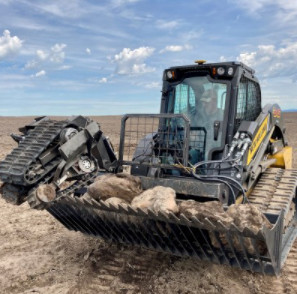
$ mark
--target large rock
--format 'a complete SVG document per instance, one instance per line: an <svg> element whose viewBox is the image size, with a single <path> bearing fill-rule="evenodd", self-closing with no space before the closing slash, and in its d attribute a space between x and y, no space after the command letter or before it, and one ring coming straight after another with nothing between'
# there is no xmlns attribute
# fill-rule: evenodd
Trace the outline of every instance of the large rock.
<svg viewBox="0 0 297 294"><path fill-rule="evenodd" d="M256 206L249 204L233 204L228 208L227 212L229 216L233 218L234 224L242 231L247 228L253 232L254 234L258 234L262 229L264 225L271 230L272 225L266 218L263 214ZM248 253L255 254L255 247L261 255L265 254L267 250L266 244L262 240L257 240L253 243L252 239L247 237L243 237L243 243ZM233 240L234 247L241 251L242 247L238 238L234 237Z"/></svg>
<svg viewBox="0 0 297 294"><path fill-rule="evenodd" d="M264 215L256 206L249 204L233 204L228 208L227 212L229 216L233 218L234 223L241 231L245 228L249 228L254 234L256 234L262 229L264 225L269 228L272 228L272 225L267 219Z"/></svg>
<svg viewBox="0 0 297 294"><path fill-rule="evenodd" d="M184 214L186 217L190 218L195 217L203 223L205 228L209 230L208 235L209 233L210 240L213 246L220 249L219 239L223 245L227 246L227 241L226 237L224 233L218 233L218 239L216 236L212 225L208 223L206 219L212 222L213 225L218 226L222 226L217 222L220 221L225 227L229 228L233 220L224 210L223 205L217 201L199 202L192 200L180 201L179 207L180 213Z"/></svg>
<svg viewBox="0 0 297 294"><path fill-rule="evenodd" d="M43 184L37 187L36 194L37 198L43 202L49 202L53 201L56 197L56 192L55 185L53 184Z"/></svg>
<svg viewBox="0 0 297 294"><path fill-rule="evenodd" d="M157 212L162 212L167 213L171 212L176 213L178 212L178 207L176 203L176 195L175 191L171 188L159 186L147 190L142 193L134 198L131 204L132 207L135 208L148 209L148 208L152 209Z"/></svg>
<svg viewBox="0 0 297 294"><path fill-rule="evenodd" d="M232 223L233 219L226 214L221 203L217 201L199 202L192 200L186 200L180 202L179 207L180 213L184 214L187 218L195 217L201 221L201 222L205 223L205 218L209 219L211 222L216 223L217 221L221 221L227 227Z"/></svg>
<svg viewBox="0 0 297 294"><path fill-rule="evenodd" d="M228 229L232 223L237 226L240 232L247 228L257 235L262 229L264 225L268 228L272 228L272 226L260 210L255 206L248 204L235 204L230 206L227 211L224 211L222 204L216 201L213 201L202 203L197 202L193 200L188 200L186 201L180 201L179 208L180 212L189 218L194 217L204 223L206 229L209 229L209 235L212 245L217 248L220 248L220 243L228 249L230 246L226 234L217 227L217 236L215 233L211 225L209 225L205 219L209 219L213 224L219 226L218 221L220 221ZM267 248L264 242L260 240L254 240L254 243L250 237L242 237L242 242L240 240L239 236L232 234L230 237L230 241L236 249L238 251L242 252L243 250L241 243L243 243L245 248L248 253L254 255L256 249L262 255L266 253Z"/></svg>
<svg viewBox="0 0 297 294"><path fill-rule="evenodd" d="M142 192L140 178L124 173L120 173L118 174L107 174L96 178L95 182L88 187L88 194L93 198L97 200L105 200L112 197L116 197L124 200L130 203L134 197Z"/></svg>

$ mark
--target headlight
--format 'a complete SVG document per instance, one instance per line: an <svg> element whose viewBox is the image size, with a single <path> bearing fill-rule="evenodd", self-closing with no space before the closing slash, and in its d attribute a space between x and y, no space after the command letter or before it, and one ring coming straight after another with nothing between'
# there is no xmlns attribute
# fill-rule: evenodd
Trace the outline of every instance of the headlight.
<svg viewBox="0 0 297 294"><path fill-rule="evenodd" d="M228 70L228 75L231 75L229 76L233 75L234 69L231 67L229 67Z"/></svg>
<svg viewBox="0 0 297 294"><path fill-rule="evenodd" d="M173 71L167 71L167 73L166 74L168 79L174 79L175 77L175 72Z"/></svg>
<svg viewBox="0 0 297 294"><path fill-rule="evenodd" d="M223 67L219 67L217 70L218 75L223 75L225 73L225 69Z"/></svg>

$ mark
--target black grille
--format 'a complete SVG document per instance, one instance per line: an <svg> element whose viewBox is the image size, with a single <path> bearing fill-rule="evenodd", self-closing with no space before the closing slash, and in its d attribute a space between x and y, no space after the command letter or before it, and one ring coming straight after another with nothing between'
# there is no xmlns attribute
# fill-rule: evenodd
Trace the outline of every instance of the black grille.
<svg viewBox="0 0 297 294"><path fill-rule="evenodd" d="M147 115L127 115L123 118L122 123L120 150L120 161L124 164L143 164L155 166L171 167L176 164L188 165L189 141L192 146L205 146L201 143L196 140L201 140L200 130L193 130L190 134L190 127L188 118L181 114L157 114ZM203 139L205 141L205 135Z"/></svg>
<svg viewBox="0 0 297 294"><path fill-rule="evenodd" d="M120 206L116 207L100 202L83 200L72 198L65 198L56 203L51 204L47 210L67 228L118 243L136 245L155 250L171 253L175 255L196 257L201 260L208 260L216 263L225 264L244 269L270 274L278 274L280 270L280 249L279 245L282 241L283 212L278 218L272 230L265 227L256 235L248 228L241 231L233 223L229 229L220 222L214 222L206 218L200 221L195 217L189 219L182 214L178 216L171 213L167 215L150 210L146 211L139 209L135 210L130 206ZM247 239L251 240L253 253L249 253L246 243ZM260 251L261 243L268 249L263 256Z"/></svg>
<svg viewBox="0 0 297 294"><path fill-rule="evenodd" d="M261 111L261 95L259 85L243 76L240 81L238 92L237 101L237 108L235 125L235 130L237 130L242 120L250 121L254 121L259 115Z"/></svg>

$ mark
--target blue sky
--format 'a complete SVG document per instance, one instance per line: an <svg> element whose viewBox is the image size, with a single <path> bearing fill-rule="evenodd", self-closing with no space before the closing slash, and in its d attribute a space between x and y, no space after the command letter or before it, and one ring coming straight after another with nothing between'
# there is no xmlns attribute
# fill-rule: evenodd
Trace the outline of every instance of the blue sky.
<svg viewBox="0 0 297 294"><path fill-rule="evenodd" d="M72 115L76 114L93 115L105 115L131 113L154 113L159 112L162 70L173 65L191 64L197 59L204 59L210 62L238 60L246 63L254 68L261 82L262 88L263 103L279 103L283 109L297 108L297 0L220 0L189 0L185 1L127 0L98 1L76 0L43 1L17 0L0 0L0 115Z"/></svg>

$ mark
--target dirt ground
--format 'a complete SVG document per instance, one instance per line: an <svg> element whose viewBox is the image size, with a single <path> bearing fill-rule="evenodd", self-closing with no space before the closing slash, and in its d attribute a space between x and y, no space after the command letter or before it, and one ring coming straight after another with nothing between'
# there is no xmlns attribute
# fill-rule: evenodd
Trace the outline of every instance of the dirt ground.
<svg viewBox="0 0 297 294"><path fill-rule="evenodd" d="M297 293L297 243L296 241L280 277L271 277L236 269L188 259L184 259L136 248L115 245L77 233L69 231L59 223L45 211L39 211L31 210L27 204L16 206L10 205L0 198L0 293L137 293L177 293L181 294L200 293ZM17 128L31 121L31 117L20 117L12 118L0 117L0 161L16 145L9 136L11 132L17 132ZM105 134L109 135L116 148L118 148L120 129L120 117L107 116L93 118L100 123ZM297 168L297 137L295 131L297 127L297 113L286 113L285 118L289 143L294 147L296 156L292 165Z"/></svg>

